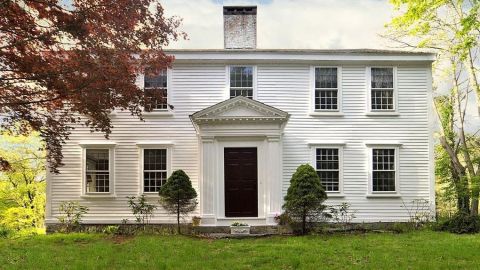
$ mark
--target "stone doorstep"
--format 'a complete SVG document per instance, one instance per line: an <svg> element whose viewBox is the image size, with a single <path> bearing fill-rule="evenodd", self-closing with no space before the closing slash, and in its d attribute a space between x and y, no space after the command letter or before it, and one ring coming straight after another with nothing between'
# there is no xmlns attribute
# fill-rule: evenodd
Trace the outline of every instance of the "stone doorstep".
<svg viewBox="0 0 480 270"><path fill-rule="evenodd" d="M250 234L253 235L268 235L285 233L290 230L287 229L282 226L250 226ZM199 226L197 227L193 227L193 229L196 233L203 234L226 234L231 235L230 232L230 226Z"/></svg>

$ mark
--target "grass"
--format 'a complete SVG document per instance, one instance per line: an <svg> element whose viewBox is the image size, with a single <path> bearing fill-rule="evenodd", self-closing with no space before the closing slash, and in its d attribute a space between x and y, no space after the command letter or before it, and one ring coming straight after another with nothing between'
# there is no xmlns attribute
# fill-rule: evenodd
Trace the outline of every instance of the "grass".
<svg viewBox="0 0 480 270"><path fill-rule="evenodd" d="M183 236L160 236L156 235L129 237L114 237L96 234L65 234L42 235L29 238L11 239L0 239L0 269L192 269L368 269L471 269L480 268L480 257L478 253L480 246L480 235L457 235L438 232L423 231L399 234L328 235L296 237L283 237L279 236L267 238L232 240L227 239L217 240L200 239Z"/></svg>

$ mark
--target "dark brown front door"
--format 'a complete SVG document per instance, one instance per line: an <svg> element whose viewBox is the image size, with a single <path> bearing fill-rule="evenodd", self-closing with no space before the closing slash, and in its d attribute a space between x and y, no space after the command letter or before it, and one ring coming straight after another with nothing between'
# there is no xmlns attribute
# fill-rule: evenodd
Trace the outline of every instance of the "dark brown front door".
<svg viewBox="0 0 480 270"><path fill-rule="evenodd" d="M257 148L224 148L224 163L225 185L225 217L258 217L258 211L257 178Z"/></svg>

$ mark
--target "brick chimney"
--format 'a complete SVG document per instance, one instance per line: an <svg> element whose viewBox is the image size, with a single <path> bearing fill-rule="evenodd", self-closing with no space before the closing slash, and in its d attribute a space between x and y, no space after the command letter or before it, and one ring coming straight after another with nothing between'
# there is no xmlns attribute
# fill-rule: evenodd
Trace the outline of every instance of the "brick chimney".
<svg viewBox="0 0 480 270"><path fill-rule="evenodd" d="M224 6L223 10L224 18L224 49L255 49L257 41L256 39L257 11L257 6Z"/></svg>

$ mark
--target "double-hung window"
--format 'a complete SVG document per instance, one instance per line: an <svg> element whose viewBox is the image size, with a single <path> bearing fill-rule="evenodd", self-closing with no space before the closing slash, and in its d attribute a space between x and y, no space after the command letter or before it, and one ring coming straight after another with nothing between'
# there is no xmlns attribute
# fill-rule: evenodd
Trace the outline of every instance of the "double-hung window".
<svg viewBox="0 0 480 270"><path fill-rule="evenodd" d="M168 110L168 71L165 69L160 71L158 75L149 75L145 74L144 79L144 89L146 102L146 106L148 110Z"/></svg>
<svg viewBox="0 0 480 270"><path fill-rule="evenodd" d="M370 80L371 85L370 102L371 110L372 112L379 111L392 111L396 110L395 105L394 72L394 68L390 67L371 67L370 72L371 77Z"/></svg>
<svg viewBox="0 0 480 270"><path fill-rule="evenodd" d="M85 151L85 189L86 193L109 193L111 184L111 174L110 153L110 149L87 148Z"/></svg>
<svg viewBox="0 0 480 270"><path fill-rule="evenodd" d="M324 188L328 192L340 192L340 152L338 148L315 148L316 166L316 170L319 177Z"/></svg>
<svg viewBox="0 0 480 270"><path fill-rule="evenodd" d="M339 100L338 77L338 68L334 67L315 67L315 94L314 101L315 111L339 111Z"/></svg>
<svg viewBox="0 0 480 270"><path fill-rule="evenodd" d="M239 96L243 96L248 98L253 99L254 95L254 85L253 66L229 66L229 83L230 99Z"/></svg>
<svg viewBox="0 0 480 270"><path fill-rule="evenodd" d="M372 169L371 171L372 189L373 192L396 192L396 174L397 176L396 169L396 148L372 148Z"/></svg>
<svg viewBox="0 0 480 270"><path fill-rule="evenodd" d="M167 164L168 160L167 155L167 149L143 149L143 193L149 193L158 192L161 186L166 183L167 179Z"/></svg>

